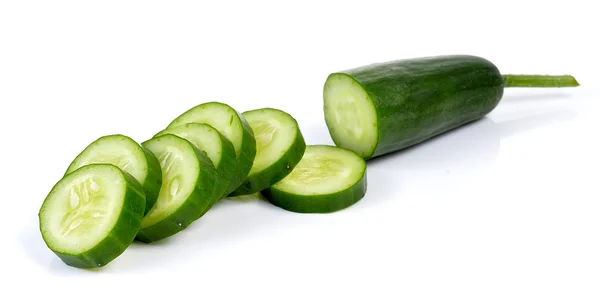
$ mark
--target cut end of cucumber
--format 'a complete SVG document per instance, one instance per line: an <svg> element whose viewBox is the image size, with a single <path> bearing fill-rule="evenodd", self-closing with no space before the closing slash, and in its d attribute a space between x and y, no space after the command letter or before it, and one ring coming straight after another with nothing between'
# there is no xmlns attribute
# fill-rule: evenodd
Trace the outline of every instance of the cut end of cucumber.
<svg viewBox="0 0 600 307"><path fill-rule="evenodd" d="M78 169L83 166L90 164L111 164L117 166L122 170L129 173L135 178L142 183L145 181L148 171L147 167L144 163L146 160L145 154L139 144L129 137L117 134L104 136L99 138L86 147L74 160L69 167L66 173L70 173Z"/></svg>
<svg viewBox="0 0 600 307"><path fill-rule="evenodd" d="M295 120L287 113L274 109L266 108L257 110L245 112L243 115L253 129L254 135L256 142L256 156L249 174L251 176L264 170L282 157L294 143L298 130L298 126Z"/></svg>
<svg viewBox="0 0 600 307"><path fill-rule="evenodd" d="M272 186L277 190L297 195L328 195L349 189L362 179L366 170L366 163L361 157L346 149L323 145L312 145L307 147L303 157L290 174Z"/></svg>
<svg viewBox="0 0 600 307"><path fill-rule="evenodd" d="M141 225L142 229L153 225L159 222L176 211L179 207L189 196L194 191L199 174L200 166L192 144L188 141L173 135L169 134L157 137L143 143L157 158L160 163L162 174L162 185L156 202L152 208L142 220Z"/></svg>
<svg viewBox="0 0 600 307"><path fill-rule="evenodd" d="M377 116L375 108L368 93L364 90L362 86L351 77L345 74L336 73L329 76L324 86L324 106L325 120L332 138L334 142L337 146L351 150L364 158L368 158L374 154L378 141L378 137Z"/></svg>
<svg viewBox="0 0 600 307"><path fill-rule="evenodd" d="M66 254L81 254L94 247L111 232L120 215L127 188L126 181L121 171L115 165L101 164L95 164L80 168L66 176L57 183L47 197L40 211L41 229L44 239L54 251Z"/></svg>
<svg viewBox="0 0 600 307"><path fill-rule="evenodd" d="M235 149L237 158L241 155L243 135L242 123L236 110L226 104L218 102L208 102L196 106L186 111L170 123L168 128L171 128L189 123L202 123L207 124L215 128L231 141Z"/></svg>

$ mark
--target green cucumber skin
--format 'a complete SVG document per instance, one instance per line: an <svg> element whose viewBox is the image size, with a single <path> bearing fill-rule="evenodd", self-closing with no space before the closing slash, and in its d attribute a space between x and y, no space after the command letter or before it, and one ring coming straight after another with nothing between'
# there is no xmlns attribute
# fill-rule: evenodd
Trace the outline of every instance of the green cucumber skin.
<svg viewBox="0 0 600 307"><path fill-rule="evenodd" d="M451 55L447 56L428 57L395 61L360 67L340 72L351 77L361 85L371 98L377 114L378 143L372 155L363 158L368 159L394 152L422 142L437 135L483 117L496 107L503 95L504 87L504 79L496 66L484 58L468 55Z"/></svg>
<svg viewBox="0 0 600 307"><path fill-rule="evenodd" d="M147 174L146 179L143 185L143 189L145 193L146 199L146 206L144 216L149 212L157 200L162 182L162 173L160 163L157 158L153 153L143 146L141 146L144 153L146 157L147 163Z"/></svg>
<svg viewBox="0 0 600 307"><path fill-rule="evenodd" d="M245 181L235 190L228 196L239 196L253 194L265 189L286 177L300 161L306 149L306 142L300 130L299 129L293 144L288 150L277 162L260 172L247 177Z"/></svg>
<svg viewBox="0 0 600 307"><path fill-rule="evenodd" d="M320 214L331 213L339 211L349 207L355 204L359 201L366 195L367 187L367 176L365 172L361 180L347 189L335 193L323 195L299 195L286 192L270 187L261 191L261 194L272 204L278 207L291 212L309 214Z"/></svg>
<svg viewBox="0 0 600 307"><path fill-rule="evenodd" d="M217 131L221 140L222 147L222 151L221 159L219 165L216 169L216 178L218 188L215 193L215 202L220 200L227 196L228 188L233 176L236 172L237 160L234 146L223 134Z"/></svg>
<svg viewBox="0 0 600 307"><path fill-rule="evenodd" d="M209 157L188 141L182 138L174 136L188 142L195 152L200 164L200 170L199 179L194 190L185 202L174 213L163 220L149 227L139 230L134 240L144 243L150 243L161 240L174 235L185 229L195 221L202 217L215 204L215 183L217 179L217 174L213 164Z"/></svg>
<svg viewBox="0 0 600 307"><path fill-rule="evenodd" d="M127 182L123 208L120 215L117 220L116 225L106 238L93 248L81 254L76 255L63 253L55 251L54 252L66 265L85 269L103 267L110 263L124 252L129 245L133 242L141 223L146 205L146 201L143 188L135 178L127 173L120 170ZM74 171L70 175L78 173L78 171ZM116 168L116 166L110 165Z"/></svg>
<svg viewBox="0 0 600 307"><path fill-rule="evenodd" d="M245 181L252 167L256 154L256 142L253 131L249 124L242 114L236 111L241 122L243 129L242 143L241 147L240 154L237 158L237 161L234 173L224 194L228 196L235 190Z"/></svg>

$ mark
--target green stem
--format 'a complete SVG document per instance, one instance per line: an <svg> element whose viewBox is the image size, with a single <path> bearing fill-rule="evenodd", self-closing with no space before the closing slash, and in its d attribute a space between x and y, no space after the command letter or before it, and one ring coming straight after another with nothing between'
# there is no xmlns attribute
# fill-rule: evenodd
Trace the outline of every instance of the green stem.
<svg viewBox="0 0 600 307"><path fill-rule="evenodd" d="M504 76L504 87L575 87L580 86L578 82L573 76L569 75L558 75L554 76L548 75L514 75L508 74Z"/></svg>

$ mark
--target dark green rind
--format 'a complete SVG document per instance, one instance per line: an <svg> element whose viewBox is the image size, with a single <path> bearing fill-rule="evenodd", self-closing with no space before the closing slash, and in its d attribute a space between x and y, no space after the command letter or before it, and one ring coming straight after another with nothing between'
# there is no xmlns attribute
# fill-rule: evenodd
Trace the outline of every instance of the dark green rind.
<svg viewBox="0 0 600 307"><path fill-rule="evenodd" d="M366 195L367 187L366 170L362 178L355 184L347 189L335 193L322 195L299 195L286 192L277 189L272 186L262 191L261 194L272 204L285 210L297 213L332 213L349 207L355 204L359 201Z"/></svg>
<svg viewBox="0 0 600 307"><path fill-rule="evenodd" d="M228 196L237 196L253 194L265 189L279 181L288 175L300 161L305 151L306 147L305 139L304 138L295 119L292 118L296 124L297 127L295 139L293 143L279 160L261 172L248 176L244 182L235 190Z"/></svg>
<svg viewBox="0 0 600 307"><path fill-rule="evenodd" d="M235 149L232 143L220 132L215 128L207 124L198 124L201 125L205 125L212 128L219 136L221 143L221 155L218 167L216 167L216 178L215 189L215 203L226 196L225 192L228 187L232 177L234 175L235 169L237 163ZM156 137L166 134L175 134L173 133L168 133L167 128L153 136Z"/></svg>
<svg viewBox="0 0 600 307"><path fill-rule="evenodd" d="M149 243L161 240L174 235L185 229L195 221L202 217L215 203L215 184L217 173L212 162L205 152L199 150L190 142L177 136L168 134L144 142L143 145L156 139L166 137L172 137L177 138L187 143L193 149L200 164L200 173L196 180L196 186L194 190L186 200L174 213L155 224L146 228L139 230L135 239L140 242Z"/></svg>
<svg viewBox="0 0 600 307"><path fill-rule="evenodd" d="M215 203L228 195L226 193L232 178L236 171L236 167L237 163L235 149L233 145L224 135L219 132L219 135L221 139L222 149L221 162L220 160L219 166L216 170L217 176L218 186L222 188L217 189L215 196Z"/></svg>
<svg viewBox="0 0 600 307"><path fill-rule="evenodd" d="M147 174L145 182L143 184L143 189L145 193L146 199L146 208L144 214L144 216L149 212L157 200L162 182L162 172L160 167L160 163L154 154L147 149L143 146L141 146L142 150L143 150L146 157L147 165Z"/></svg>
<svg viewBox="0 0 600 307"><path fill-rule="evenodd" d="M81 254L69 254L53 250L51 246L47 245L65 264L79 268L96 268L105 266L121 255L132 242L138 231L146 206L145 194L141 185L135 178L111 164L96 164L84 166L63 177L74 176L88 168L100 165L108 167L113 167L123 174L126 181L126 191L123 206L120 214L114 227L107 237L93 248Z"/></svg>
<svg viewBox="0 0 600 307"><path fill-rule="evenodd" d="M237 158L235 170L231 180L224 194L228 196L244 182L248 175L252 167L256 154L256 142L253 131L249 124L242 114L236 111L241 122L243 131L241 150Z"/></svg>
<svg viewBox="0 0 600 307"><path fill-rule="evenodd" d="M358 82L370 97L376 109L378 127L378 142L372 154L362 158L369 159L397 151L419 143L440 134L468 123L482 118L496 107L503 95L504 87L503 77L496 66L489 61L480 57L465 55L453 55L400 60L375 64L351 69L329 75L344 74ZM337 146L337 141L333 140Z"/></svg>

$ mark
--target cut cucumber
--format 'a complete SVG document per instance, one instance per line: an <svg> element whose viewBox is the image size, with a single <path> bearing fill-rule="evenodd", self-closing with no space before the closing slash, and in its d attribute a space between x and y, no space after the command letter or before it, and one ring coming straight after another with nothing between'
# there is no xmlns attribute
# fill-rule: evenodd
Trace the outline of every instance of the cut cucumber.
<svg viewBox="0 0 600 307"><path fill-rule="evenodd" d="M296 120L289 114L281 110L270 108L264 108L260 109L247 111L242 114L249 124L253 131L256 142L256 156L252 167L245 181L235 190L229 196L236 196L252 194L259 192L264 189L279 181L289 174L302 158L306 147L305 141Z"/></svg>
<svg viewBox="0 0 600 307"><path fill-rule="evenodd" d="M337 147L326 145L308 145L300 162L287 177L260 192L270 203L286 210L301 213L331 213L348 207L356 203L363 198L367 190L366 163L364 159L352 151Z"/></svg>
<svg viewBox="0 0 600 307"><path fill-rule="evenodd" d="M146 205L145 195L142 187L134 177L112 164L91 164L82 167L68 174L57 182L45 199L38 214L42 237L48 247L66 264L75 267L84 268L103 267L123 253L128 246L132 243L141 223Z"/></svg>
<svg viewBox="0 0 600 307"><path fill-rule="evenodd" d="M576 79L569 75L502 75L496 65L484 58L470 55L441 55L376 63L333 73L328 76L323 91L325 121L332 139L337 146L349 149L360 155L365 159L369 159L395 152L420 143L441 134L482 118L496 108L502 98L505 87L567 87L580 86Z"/></svg>
<svg viewBox="0 0 600 307"><path fill-rule="evenodd" d="M236 154L232 143L226 137L213 127L207 124L190 123L170 128L164 130L155 135L155 137L167 134L172 134L183 138L189 141L200 150L206 153L215 167L217 176L215 186L215 202L226 196L225 192L234 173L236 164Z"/></svg>
<svg viewBox="0 0 600 307"><path fill-rule="evenodd" d="M188 123L205 123L215 128L227 138L234 146L236 153L236 165L234 173L225 192L225 196L229 194L238 187L246 178L252 166L256 153L256 144L253 132L245 118L229 105L219 102L208 102L196 106L184 112L170 123L167 128L171 128Z"/></svg>
<svg viewBox="0 0 600 307"><path fill-rule="evenodd" d="M142 220L136 240L147 243L160 240L173 235L183 230L206 213L214 203L216 171L209 157L185 139L171 134L166 134L141 143L147 148L159 159L163 177L162 184L157 201L150 211Z"/></svg>
<svg viewBox="0 0 600 307"><path fill-rule="evenodd" d="M337 146L349 149L368 159L394 152L422 142L435 136L481 118L493 110L498 104L503 94L504 80L497 67L489 61L480 57L464 55L452 55L400 60L374 64L330 74L325 83L323 91L325 120L332 139Z"/></svg>
<svg viewBox="0 0 600 307"><path fill-rule="evenodd" d="M122 170L133 176L143 187L146 199L145 215L149 211L157 199L162 181L162 177L159 163L155 155L143 147L131 138L127 136L118 134L100 137L88 145L71 163L66 172L67 175L83 166L91 164L111 164L117 166Z"/></svg>

